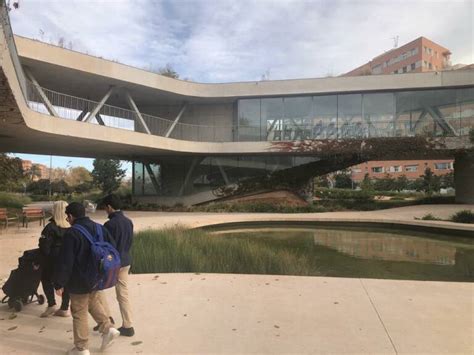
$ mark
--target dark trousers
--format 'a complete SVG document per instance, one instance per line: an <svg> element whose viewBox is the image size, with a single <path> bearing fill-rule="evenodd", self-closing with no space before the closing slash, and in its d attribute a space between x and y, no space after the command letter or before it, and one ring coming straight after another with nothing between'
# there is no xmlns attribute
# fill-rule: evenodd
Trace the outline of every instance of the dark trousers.
<svg viewBox="0 0 474 355"><path fill-rule="evenodd" d="M55 291L53 286L52 279L53 272L52 265L47 265L43 268L41 281L44 292L48 303L48 307L56 305L55 295ZM61 305L60 310L68 310L69 306L70 298L69 293L66 288L63 293Z"/></svg>

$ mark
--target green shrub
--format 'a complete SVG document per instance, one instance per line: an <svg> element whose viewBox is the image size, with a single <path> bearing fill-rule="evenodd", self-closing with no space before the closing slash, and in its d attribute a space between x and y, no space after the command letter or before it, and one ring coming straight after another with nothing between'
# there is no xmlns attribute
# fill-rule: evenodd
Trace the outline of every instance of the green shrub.
<svg viewBox="0 0 474 355"><path fill-rule="evenodd" d="M462 210L456 213L451 217L451 221L459 223L463 223L474 224L474 213L470 210Z"/></svg>
<svg viewBox="0 0 474 355"><path fill-rule="evenodd" d="M29 203L31 203L31 199L25 196L20 195L12 193L2 192L0 192L0 207L3 208L9 208L20 209L25 205Z"/></svg>
<svg viewBox="0 0 474 355"><path fill-rule="evenodd" d="M425 215L420 219L423 220L432 220L437 221L442 219L439 218L434 216L434 215L430 213Z"/></svg>
<svg viewBox="0 0 474 355"><path fill-rule="evenodd" d="M283 246L247 238L228 238L224 236L213 236L202 230L185 230L182 226L169 229L155 231L151 230L139 232L135 237L131 253L133 260L132 273L184 272L222 273L265 274L294 275L318 275L317 261L311 259L309 255L300 250L293 250Z"/></svg>
<svg viewBox="0 0 474 355"><path fill-rule="evenodd" d="M365 190L338 189L336 188L331 189L325 188L318 188L314 190L314 195L319 198L327 200L339 200L343 199L362 200L368 200L372 199L374 194L373 191Z"/></svg>

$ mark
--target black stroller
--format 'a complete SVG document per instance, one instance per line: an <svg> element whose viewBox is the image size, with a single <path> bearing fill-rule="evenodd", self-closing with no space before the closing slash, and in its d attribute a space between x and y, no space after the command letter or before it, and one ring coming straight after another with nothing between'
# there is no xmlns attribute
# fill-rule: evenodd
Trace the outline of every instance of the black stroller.
<svg viewBox="0 0 474 355"><path fill-rule="evenodd" d="M41 278L41 274L42 256L39 249L26 250L19 259L19 265L17 269L11 271L9 278L3 286L2 289L6 296L2 299L2 303L8 303L8 306L18 312L22 310L23 305L36 302L41 305L45 302L45 298L43 295L39 295L37 291ZM34 296L37 299L34 301Z"/></svg>

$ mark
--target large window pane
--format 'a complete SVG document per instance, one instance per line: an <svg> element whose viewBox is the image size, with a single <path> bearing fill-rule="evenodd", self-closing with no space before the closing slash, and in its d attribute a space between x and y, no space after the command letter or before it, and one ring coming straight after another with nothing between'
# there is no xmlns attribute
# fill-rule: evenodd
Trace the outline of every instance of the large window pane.
<svg viewBox="0 0 474 355"><path fill-rule="evenodd" d="M162 184L161 173L161 166L158 164L147 164L149 165L144 167L144 195L161 195L161 188Z"/></svg>
<svg viewBox="0 0 474 355"><path fill-rule="evenodd" d="M454 135L459 129L459 107L456 101L456 90L424 90L422 91L410 91L396 94L397 105L396 103L397 113L397 129L403 131L399 135L408 136L418 135L433 136ZM409 127L409 131L405 129ZM409 124L406 123L409 119Z"/></svg>
<svg viewBox="0 0 474 355"><path fill-rule="evenodd" d="M307 139L311 138L312 103L312 97L293 97L284 99L284 117L283 136L283 140L294 140Z"/></svg>
<svg viewBox="0 0 474 355"><path fill-rule="evenodd" d="M143 164L139 162L134 162L133 165L134 172L133 173L133 194L138 196L143 195Z"/></svg>
<svg viewBox="0 0 474 355"><path fill-rule="evenodd" d="M457 101L460 109L459 116L459 135L468 135L470 130L470 129L474 128L474 88L469 88L467 89L460 89L456 90L457 94Z"/></svg>
<svg viewBox="0 0 474 355"><path fill-rule="evenodd" d="M239 141L259 141L261 136L260 132L261 128L260 117L260 99L253 99L251 100L239 100L238 107L238 121Z"/></svg>
<svg viewBox="0 0 474 355"><path fill-rule="evenodd" d="M349 95L338 95L338 133L339 138L358 138L363 136L362 113L362 94L351 94Z"/></svg>
<svg viewBox="0 0 474 355"><path fill-rule="evenodd" d="M382 93L378 94L363 94L363 108L364 118L363 127L364 137L389 137L395 135L394 117L395 111L395 105L394 94L390 93Z"/></svg>
<svg viewBox="0 0 474 355"><path fill-rule="evenodd" d="M283 105L283 98L271 98L269 99L261 99L261 113L262 131L265 135L262 139L273 140L282 140L284 110Z"/></svg>
<svg viewBox="0 0 474 355"><path fill-rule="evenodd" d="M330 96L313 96L313 112L312 139L323 139L336 138L337 134L337 95L332 95Z"/></svg>

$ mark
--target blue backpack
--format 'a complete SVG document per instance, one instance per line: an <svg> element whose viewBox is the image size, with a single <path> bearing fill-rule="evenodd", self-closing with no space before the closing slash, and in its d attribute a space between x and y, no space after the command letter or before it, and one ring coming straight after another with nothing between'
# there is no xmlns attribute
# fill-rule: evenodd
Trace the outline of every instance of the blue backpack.
<svg viewBox="0 0 474 355"><path fill-rule="evenodd" d="M84 281L86 281L91 290L96 291L106 289L115 286L121 266L120 256L117 250L108 242L104 241L102 226L96 223L95 223L96 236L94 237L90 234L88 230L81 225L75 223L72 227L81 233L91 244L91 258L85 270L83 270L83 275Z"/></svg>

